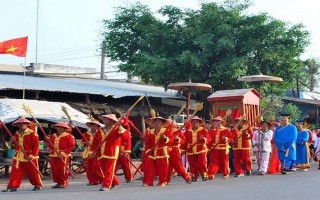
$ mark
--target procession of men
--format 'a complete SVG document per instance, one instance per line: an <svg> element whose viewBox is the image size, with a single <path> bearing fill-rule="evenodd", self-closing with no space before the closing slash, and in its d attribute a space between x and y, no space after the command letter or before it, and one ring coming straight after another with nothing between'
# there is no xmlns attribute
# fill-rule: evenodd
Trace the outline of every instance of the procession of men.
<svg viewBox="0 0 320 200"><path fill-rule="evenodd" d="M141 159L141 166L135 166L130 157L131 149L131 129L136 128L128 116L117 118L115 114L108 114L99 116L100 121L93 119L85 124L89 130L83 134L82 142L85 147L83 154L85 161L82 167L86 170L87 186L97 186L99 191L108 191L122 184L116 174L120 166L124 173L126 185L135 180L134 174L142 174L142 187L150 187L155 186L164 187L169 185L174 174L181 176L187 184L194 184L199 181L208 181L215 180L218 173L222 173L223 179L229 179L231 175L238 178L258 174L262 176L275 173L286 175L296 170L306 171L310 168L309 141L309 130L305 129L302 121L291 122L289 113L281 113L278 121L259 121L259 127L252 127L245 117L241 116L234 119L233 124L228 124L222 116L215 116L208 120L204 120L197 116L191 116L180 128L173 119L158 116L145 119L147 128L145 133L141 136L143 147ZM31 129L32 121L22 117L11 124L19 129L9 138L15 150L9 182L3 192L16 192L19 188L24 177L27 176L34 191L42 190L41 174L39 170L39 133ZM45 136L44 140L48 147L52 180L55 184L52 189L61 189L69 186L69 176L75 176L68 166L71 156L71 152L75 147L75 141L70 124L61 122L53 125L55 133ZM254 154L257 168L251 163ZM182 157L187 157L188 166L182 161ZM230 165L234 167L234 172L230 172ZM278 169L270 172L271 168ZM233 152L232 157L229 151Z"/></svg>

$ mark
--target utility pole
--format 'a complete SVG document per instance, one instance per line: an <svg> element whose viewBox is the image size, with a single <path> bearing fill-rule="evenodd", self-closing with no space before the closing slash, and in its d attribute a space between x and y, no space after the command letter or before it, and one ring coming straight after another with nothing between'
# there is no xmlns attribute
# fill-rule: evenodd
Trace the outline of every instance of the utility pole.
<svg viewBox="0 0 320 200"><path fill-rule="evenodd" d="M38 32L39 16L39 0L37 0L37 4L36 17L36 47L35 60L36 65L38 61Z"/></svg>
<svg viewBox="0 0 320 200"><path fill-rule="evenodd" d="M101 47L102 45L101 49L102 47L101 52L101 70L100 79L107 79L107 77L105 75L105 60L106 52L105 54L106 47L106 43L107 42L103 41Z"/></svg>
<svg viewBox="0 0 320 200"><path fill-rule="evenodd" d="M297 94L297 98L300 98L300 92L299 79L297 75L296 80Z"/></svg>

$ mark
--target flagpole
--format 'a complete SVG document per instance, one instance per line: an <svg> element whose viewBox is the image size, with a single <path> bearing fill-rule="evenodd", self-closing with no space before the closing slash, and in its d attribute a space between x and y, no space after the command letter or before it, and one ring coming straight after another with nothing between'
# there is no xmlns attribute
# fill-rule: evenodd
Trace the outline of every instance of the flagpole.
<svg viewBox="0 0 320 200"><path fill-rule="evenodd" d="M35 58L35 62L37 65L38 51L38 30L39 16L39 0L37 0L37 4L36 17L36 51Z"/></svg>
<svg viewBox="0 0 320 200"><path fill-rule="evenodd" d="M25 84L26 70L26 55L24 58L23 73L23 91L22 98L24 101L25 97Z"/></svg>

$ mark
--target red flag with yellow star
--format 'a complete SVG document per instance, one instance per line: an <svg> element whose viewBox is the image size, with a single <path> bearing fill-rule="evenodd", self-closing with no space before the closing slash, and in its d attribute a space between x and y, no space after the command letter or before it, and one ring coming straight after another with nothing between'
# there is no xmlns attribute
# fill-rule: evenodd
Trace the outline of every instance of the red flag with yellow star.
<svg viewBox="0 0 320 200"><path fill-rule="evenodd" d="M5 41L1 42L0 43L0 54L9 54L14 55L20 57L26 57L27 47L27 45L28 37L21 37L23 38L18 38Z"/></svg>

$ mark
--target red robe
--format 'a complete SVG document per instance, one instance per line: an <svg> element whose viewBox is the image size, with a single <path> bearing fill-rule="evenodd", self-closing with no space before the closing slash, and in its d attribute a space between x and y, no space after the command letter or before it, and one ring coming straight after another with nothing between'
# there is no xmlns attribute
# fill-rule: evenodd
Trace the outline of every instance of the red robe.
<svg viewBox="0 0 320 200"><path fill-rule="evenodd" d="M147 186L153 186L154 178L156 174L159 176L159 181L158 185L165 185L167 180L168 166L168 160L169 156L168 151L168 144L172 136L171 129L161 128L159 133L155 133L155 129L149 129L145 135L145 151L147 155L145 159L144 168L144 172L143 183ZM165 141L162 137L163 134L167 137Z"/></svg>
<svg viewBox="0 0 320 200"><path fill-rule="evenodd" d="M243 166L245 167L246 171L251 173L252 169L252 164L250 155L250 151L252 147L251 142L253 135L253 130L252 128L247 126L243 126L240 130L236 129L233 129L232 132L234 144L233 146L234 158L234 166L236 175L244 174L244 171Z"/></svg>
<svg viewBox="0 0 320 200"><path fill-rule="evenodd" d="M208 174L209 178L213 178L214 175L219 172L219 169L223 174L223 176L228 176L229 174L229 147L228 143L232 140L232 136L230 131L231 130L220 125L220 127L212 129L209 130L209 134L211 138L211 142L209 146L210 151L209 152L210 163L209 165Z"/></svg>
<svg viewBox="0 0 320 200"><path fill-rule="evenodd" d="M278 157L278 151L276 146L273 139L272 141L271 139L272 149L270 156L268 171L267 170L268 174L277 174L281 173L281 163Z"/></svg>
<svg viewBox="0 0 320 200"><path fill-rule="evenodd" d="M169 167L167 177L167 182L170 182L170 177L173 171L174 170L187 181L187 182L191 180L191 178L184 167L182 163L181 157L181 153L180 146L185 144L186 143L186 139L184 134L180 129L173 131L173 139L170 143L168 148L169 156ZM176 138L177 136L177 140Z"/></svg>
<svg viewBox="0 0 320 200"><path fill-rule="evenodd" d="M84 136L86 139L82 138L82 143L86 146L85 150L83 152L83 158L86 159L90 159L86 161L86 175L89 182L88 185L98 185L100 181L101 182L102 182L104 177L103 172L100 165L100 161L95 157L90 157L93 152L91 149L91 146L93 141L96 136L97 135L101 135L101 129L98 129L94 135L94 136L90 133L85 133ZM86 143L87 140L91 145Z"/></svg>
<svg viewBox="0 0 320 200"><path fill-rule="evenodd" d="M51 153L49 154L50 160L51 170L52 180L59 185L64 187L68 186L68 174L69 176L68 170L64 164L69 165L71 155L71 151L75 148L75 138L70 134L66 132L62 132L59 136L56 134L50 135L50 140L53 145L53 148L50 144L49 146ZM57 153L61 154L63 155L62 159L61 159Z"/></svg>
<svg viewBox="0 0 320 200"><path fill-rule="evenodd" d="M208 177L207 176L207 159L206 154L207 150L207 146L210 142L210 137L208 133L208 130L202 127L200 127L195 131L191 129L186 130L185 133L187 147L186 151L188 160L190 167L190 171L194 180L198 177L199 173L200 173L203 179ZM200 138L204 138L204 141L200 141Z"/></svg>
<svg viewBox="0 0 320 200"><path fill-rule="evenodd" d="M130 155L132 147L131 140L131 133L129 130L125 130L125 131L121 136L121 141L120 152L116 167L116 171L118 170L121 165L122 170L123 170L126 181L128 182L133 180L133 175L131 169L131 160ZM126 154L128 155L125 155Z"/></svg>
<svg viewBox="0 0 320 200"><path fill-rule="evenodd" d="M7 186L9 188L19 188L21 184L22 179L24 178L26 173L31 184L38 187L42 188L42 183L41 178L37 171L38 167L39 149L39 139L38 134L31 130L32 129L27 128L24 132L17 131L14 135L15 139L17 143L19 143L21 147L23 147L24 151L26 155L19 149L18 145L14 144L15 154L13 158L12 168L9 182ZM26 161L26 156L33 158L32 161ZM29 163L33 161L33 164Z"/></svg>
<svg viewBox="0 0 320 200"><path fill-rule="evenodd" d="M119 156L121 141L121 135L126 130L122 128L115 125L114 125L109 129L102 129L102 133L95 135L98 136L94 139L90 149L95 152L97 148L97 154L98 160L100 160L101 169L103 170L104 178L103 182L102 183L102 187L105 188L109 189L114 185L119 185L120 183L119 179L115 176L115 169L117 160ZM104 143L100 146L101 142L103 142L104 140Z"/></svg>

